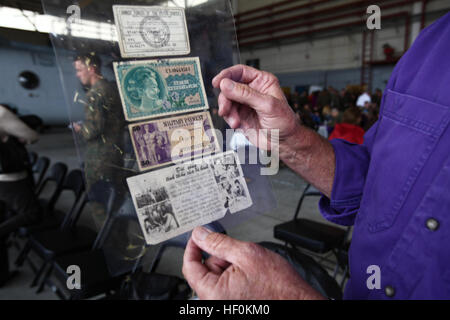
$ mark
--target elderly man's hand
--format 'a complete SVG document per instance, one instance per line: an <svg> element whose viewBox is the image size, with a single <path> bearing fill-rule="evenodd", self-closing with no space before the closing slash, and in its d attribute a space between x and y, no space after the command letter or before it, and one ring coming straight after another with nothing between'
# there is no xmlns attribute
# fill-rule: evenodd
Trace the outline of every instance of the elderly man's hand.
<svg viewBox="0 0 450 320"><path fill-rule="evenodd" d="M194 230L192 237L189 241L184 255L183 274L188 282L200 299L234 300L261 299L324 299L321 295L304 281L291 266L287 261L277 254L255 244L235 240L223 234L211 232L204 228L200 227ZM202 251L208 252L212 256L202 264Z"/></svg>
<svg viewBox="0 0 450 320"><path fill-rule="evenodd" d="M268 145L266 141L258 141L257 134L260 129L279 129L279 137L281 142L294 133L298 128L300 124L294 113L288 104L277 79L273 74L242 65L237 65L224 70L213 79L213 86L221 90L218 100L219 106L219 115L224 117L232 129L241 128L249 140L255 145L263 148Z"/></svg>

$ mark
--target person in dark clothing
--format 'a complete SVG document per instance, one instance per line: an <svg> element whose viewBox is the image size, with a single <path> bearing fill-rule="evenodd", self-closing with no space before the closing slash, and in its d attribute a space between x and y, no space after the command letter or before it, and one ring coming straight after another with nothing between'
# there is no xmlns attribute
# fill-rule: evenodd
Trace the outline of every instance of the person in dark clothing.
<svg viewBox="0 0 450 320"><path fill-rule="evenodd" d="M24 144L36 142L38 139L38 134L24 123L14 113L0 105L0 219L0 287L10 279L9 266L7 254L6 242L9 235L20 227L34 224L39 222L41 218L41 210L37 199L34 192L34 186L32 181L30 165L28 159L28 154Z"/></svg>
<svg viewBox="0 0 450 320"><path fill-rule="evenodd" d="M318 125L313 119L313 115L310 108L308 104L303 105L305 106L300 107L296 113L304 126L308 127L316 131L317 131L318 127Z"/></svg>
<svg viewBox="0 0 450 320"><path fill-rule="evenodd" d="M377 103L375 104L379 107L381 104L382 97L383 93L381 89L377 88L375 91L375 92L371 97L372 104L373 103Z"/></svg>

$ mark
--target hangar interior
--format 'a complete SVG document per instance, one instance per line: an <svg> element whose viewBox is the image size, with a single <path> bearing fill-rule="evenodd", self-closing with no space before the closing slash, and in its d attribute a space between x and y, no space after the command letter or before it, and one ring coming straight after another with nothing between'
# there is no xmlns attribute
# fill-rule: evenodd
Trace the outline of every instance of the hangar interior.
<svg viewBox="0 0 450 320"><path fill-rule="evenodd" d="M332 134L333 126L340 122L347 109L356 108L363 120L358 125L366 132L377 119L382 93L396 64L412 45L422 30L447 13L450 8L449 0L244 0L170 0L133 0L132 5L183 7L202 13L212 11L208 6L217 6L233 12L236 42L232 44L234 50L224 53L232 63L241 63L276 74L290 105L299 118L309 119L309 126L327 138ZM84 120L84 109L69 107L71 95L67 94L67 88L81 88L71 64L61 64L51 40L57 24L50 13L52 7L67 2L44 0L47 8L38 0L5 0L0 2L0 68L3 79L0 85L0 105L5 105L21 116L35 115L38 121L39 141L26 147L29 152L37 156L36 161L44 157L50 160L43 170L35 165L34 178L48 177L55 163L65 163L68 172L81 168L83 160L75 135L69 127L70 123ZM351 228L341 227L326 221L317 209L320 193L281 162L278 174L267 177L273 202L268 211L245 217L227 226L226 234L243 241L276 243L281 246L295 241L283 234L282 226L293 221L296 211L300 208L299 218L314 222L329 233L300 248L301 254L313 259L342 292L348 276L345 254L351 240ZM19 272L0 289L0 299L60 299L53 289L55 284L35 282L43 258L33 249L19 267L15 263L21 258L20 254L29 241L29 237L15 234L7 242L10 270ZM176 246L160 251L162 245L146 246L139 256L145 269L182 279L182 262L184 249ZM110 41L111 30L105 29L102 21L95 21L90 13L111 12L111 4L127 5L129 1L103 1L81 0L72 2L81 8L81 19L94 23L91 29L76 37L85 38L87 44L97 41ZM370 5L377 5L381 10L381 25L379 29L369 30L366 23L371 14L366 11ZM114 79L112 64L114 57L107 52L100 52L104 60L102 72L107 79ZM60 194L54 208L61 212L69 211L73 201L71 195ZM217 113L217 100L209 99L214 127L226 128ZM48 200L54 194L56 186L51 182L39 191L39 198ZM93 229L93 218L88 214L82 214L77 225ZM192 48L198 43L206 47L200 31L198 35L190 33ZM218 70L206 70L209 64L202 64L205 79L209 81ZM365 92L371 102L359 105L358 100ZM51 269L46 268L40 276L52 279ZM216 59L214 55L206 55L200 59ZM90 298L105 297L103 293ZM330 242L339 241L339 246Z"/></svg>

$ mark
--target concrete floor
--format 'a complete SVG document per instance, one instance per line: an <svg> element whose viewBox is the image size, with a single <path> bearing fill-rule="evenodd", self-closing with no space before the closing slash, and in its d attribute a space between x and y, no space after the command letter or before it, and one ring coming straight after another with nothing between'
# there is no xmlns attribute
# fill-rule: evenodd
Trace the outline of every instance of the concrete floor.
<svg viewBox="0 0 450 320"><path fill-rule="evenodd" d="M282 168L277 175L269 177L272 186L272 190L277 202L277 207L269 212L243 219L226 230L229 235L240 240L256 242L267 241L281 243L273 237L273 227L278 224L292 219L299 198L306 185L305 181L298 176L288 168ZM53 163L60 161L66 163L70 170L78 167L78 159L71 132L67 129L54 129L41 136L40 142L28 148L40 155L49 157ZM48 288L42 294L35 294L35 289L29 287L34 274L26 263L20 270L19 275L4 287L0 289L0 299L57 299L56 295ZM165 251L157 271L161 273L182 276L181 272L183 249L170 248ZM306 199L303 205L301 215L306 218L328 223L321 216L317 208L318 197L311 197ZM331 275L334 265L333 259L329 257L323 263ZM70 200L57 202L57 208L67 209ZM10 248L10 261L11 265L17 255L17 249ZM89 224L85 217L83 224ZM39 261L32 256L32 261Z"/></svg>

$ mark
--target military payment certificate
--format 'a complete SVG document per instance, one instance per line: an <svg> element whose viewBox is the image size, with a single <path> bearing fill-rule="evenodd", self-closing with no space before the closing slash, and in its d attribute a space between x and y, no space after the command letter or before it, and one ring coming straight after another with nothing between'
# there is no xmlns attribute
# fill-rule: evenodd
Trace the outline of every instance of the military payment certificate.
<svg viewBox="0 0 450 320"><path fill-rule="evenodd" d="M192 58L185 58L161 60L145 60L139 61L117 62L113 63L116 79L120 94L126 120L131 121L153 118L194 111L204 110L209 108L198 57Z"/></svg>
<svg viewBox="0 0 450 320"><path fill-rule="evenodd" d="M222 218L228 211L232 214L250 207L253 203L237 155L233 150L219 155L210 156L176 165L171 167L133 177L127 179L128 184L141 227L147 243L151 245L160 243L189 231L198 226L207 224Z"/></svg>
<svg viewBox="0 0 450 320"><path fill-rule="evenodd" d="M129 125L130 134L140 171L143 171L163 166L176 161L189 159L192 157L211 154L220 151L220 146L218 141L216 135L209 112L200 112L177 117L167 118L151 121L137 123Z"/></svg>
<svg viewBox="0 0 450 320"><path fill-rule="evenodd" d="M113 5L113 10L121 55L125 58L169 56L178 55L186 55L190 53L190 48L188 31L186 21L184 8L175 7L139 6Z"/></svg>

